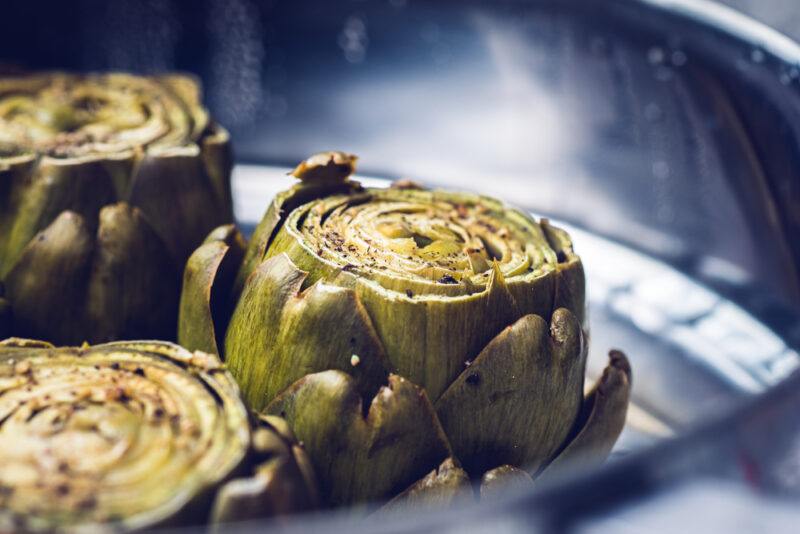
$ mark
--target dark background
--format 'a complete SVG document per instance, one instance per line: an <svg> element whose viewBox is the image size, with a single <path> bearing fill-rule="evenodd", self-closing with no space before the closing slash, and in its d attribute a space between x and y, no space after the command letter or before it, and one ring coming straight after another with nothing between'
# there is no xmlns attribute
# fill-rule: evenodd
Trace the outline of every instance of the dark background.
<svg viewBox="0 0 800 534"><path fill-rule="evenodd" d="M221 0L75 0L71 1L5 0L0 21L0 60L6 67L117 70L152 73L183 69L201 77L212 114L232 131L239 162L291 164L321 149L345 149L361 155L362 171L391 177L408 176L434 184L492 192L527 208L570 221L653 254L730 295L745 285L749 290L733 297L769 321L772 301L800 307L800 154L796 153L800 119L800 70L756 44L738 42L723 33L622 0L503 1L360 0L341 1ZM732 4L800 39L800 10L785 0L728 0Z"/></svg>

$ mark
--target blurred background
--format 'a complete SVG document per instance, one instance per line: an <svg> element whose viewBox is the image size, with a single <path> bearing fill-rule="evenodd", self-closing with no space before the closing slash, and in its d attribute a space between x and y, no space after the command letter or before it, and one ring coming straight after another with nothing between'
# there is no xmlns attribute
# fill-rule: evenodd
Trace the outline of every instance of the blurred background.
<svg viewBox="0 0 800 534"><path fill-rule="evenodd" d="M589 374L596 373L610 347L624 347L634 362L634 404L628 426L611 462L603 469L465 514L419 518L381 527L389 531L452 529L527 531L534 529L592 532L686 531L690 532L769 531L796 532L800 519L800 358L800 90L800 10L797 0L496 0L349 0L345 1L181 0L4 0L0 20L0 69L10 72L32 69L121 70L152 74L174 70L188 71L201 78L212 115L233 133L238 163L234 180L238 218L246 229L259 219L272 192L286 185L285 168L317 151L339 149L358 153L363 174L380 178L411 177L427 184L486 192L568 225L587 266L592 336Z"/></svg>

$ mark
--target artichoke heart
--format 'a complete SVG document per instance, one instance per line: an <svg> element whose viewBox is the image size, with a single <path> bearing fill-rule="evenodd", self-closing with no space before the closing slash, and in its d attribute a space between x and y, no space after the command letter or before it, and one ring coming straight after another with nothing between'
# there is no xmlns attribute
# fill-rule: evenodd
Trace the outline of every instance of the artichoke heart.
<svg viewBox="0 0 800 534"><path fill-rule="evenodd" d="M240 401L236 384L215 356L186 350L166 342L122 342L76 348L54 348L48 344L11 339L0 344L0 381L4 393L0 402L0 528L4 530L46 531L109 528L116 530L139 529L159 525L196 524L206 519L213 490L245 462L251 441L247 410Z"/></svg>
<svg viewBox="0 0 800 534"><path fill-rule="evenodd" d="M142 77L124 74L75 75L55 72L0 78L0 281L5 282L6 298L13 310L10 329L14 335L40 338L61 344L140 338L174 338L180 287L180 273L185 261L210 230L233 219L229 178L232 164L228 133L211 120L202 103L198 84L187 76ZM148 282L153 273L160 273L159 281Z"/></svg>
<svg viewBox="0 0 800 534"><path fill-rule="evenodd" d="M408 180L388 188L365 188L345 175L355 169L355 156L337 152L312 156L293 171L299 182L274 198L243 255L221 228L190 257L185 271L179 330L181 340L222 356L252 409L284 417L306 447L319 476L323 499L335 504L349 504L395 497L394 508L413 502L462 502L462 480L490 473L487 484L526 478L512 468L534 475L559 468L572 459L603 460L623 427L630 389L630 369L624 356L616 352L598 387L584 400L583 389L587 348L585 340L585 284L582 264L567 232L484 195L424 189ZM426 442L436 444L436 453L423 454L417 447ZM392 445L406 443L406 454L397 454ZM411 403L414 390L426 402ZM242 258L237 275L231 258ZM385 398L408 399L386 405ZM213 303L222 297L224 309ZM368 409L361 400L373 399Z"/></svg>

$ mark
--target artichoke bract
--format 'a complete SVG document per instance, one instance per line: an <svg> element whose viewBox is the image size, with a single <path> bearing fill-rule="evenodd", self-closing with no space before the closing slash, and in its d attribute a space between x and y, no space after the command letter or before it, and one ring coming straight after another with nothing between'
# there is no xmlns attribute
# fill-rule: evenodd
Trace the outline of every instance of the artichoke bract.
<svg viewBox="0 0 800 534"><path fill-rule="evenodd" d="M72 75L61 72L0 79L0 281L5 282L5 298L12 308L10 330L16 336L41 338L59 344L147 338L174 339L181 272L186 259L213 227L233 220L229 178L232 164L228 132L211 120L202 103L198 84L190 77L175 75L148 78L122 74Z"/></svg>
<svg viewBox="0 0 800 534"><path fill-rule="evenodd" d="M48 344L11 339L0 344L0 378L3 394L0 405L0 528L4 530L46 531L96 528L101 525L120 530L203 521L216 488L244 464L251 444L247 410L240 400L237 386L215 355L192 352L164 342L119 342L90 347L54 348Z"/></svg>
<svg viewBox="0 0 800 534"><path fill-rule="evenodd" d="M285 417L307 449L318 475L323 498L336 505L390 498L402 492L414 501L430 493L435 500L451 499L460 466L473 478L507 463L537 475L556 462L604 458L623 427L630 388L630 369L624 356L616 352L593 393L584 399L583 390L586 356L583 266L566 232L484 195L423 189L407 180L388 188L365 188L349 178L355 167L355 156L336 152L314 155L292 172L301 181L274 199L243 253L233 230L219 229L187 261L180 317L180 339L191 347L223 355L250 408ZM449 457L455 463L437 475ZM452 486L440 492L439 481Z"/></svg>
<svg viewBox="0 0 800 534"><path fill-rule="evenodd" d="M217 494L212 511L211 521L216 525L221 526L229 522L291 515L316 508L320 504L316 478L310 461L304 449L298 442L284 419L272 416L260 416L256 422L252 438L253 463L255 464L252 475L236 478L226 483Z"/></svg>

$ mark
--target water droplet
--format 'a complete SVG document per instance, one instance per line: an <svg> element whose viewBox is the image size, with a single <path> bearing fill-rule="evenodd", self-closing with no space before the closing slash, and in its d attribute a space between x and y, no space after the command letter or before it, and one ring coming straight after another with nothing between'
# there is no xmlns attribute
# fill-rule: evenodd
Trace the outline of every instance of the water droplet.
<svg viewBox="0 0 800 534"><path fill-rule="evenodd" d="M423 25L420 31L420 34L423 40L429 43L434 43L440 40L440 29L438 25L434 23L428 23Z"/></svg>
<svg viewBox="0 0 800 534"><path fill-rule="evenodd" d="M287 114L288 108L288 101L283 95L270 95L266 108L267 114L273 118L279 118Z"/></svg>
<svg viewBox="0 0 800 534"><path fill-rule="evenodd" d="M780 82L784 85L791 85L792 82L800 79L800 70L796 67L782 69L779 75Z"/></svg>
<svg viewBox="0 0 800 534"><path fill-rule="evenodd" d="M595 55L600 56L604 56L608 50L608 46L604 38L600 37L594 37L590 43L590 52Z"/></svg>
<svg viewBox="0 0 800 534"><path fill-rule="evenodd" d="M680 50L674 50L671 55L671 61L674 66L679 67L685 65L688 59L686 54Z"/></svg>
<svg viewBox="0 0 800 534"><path fill-rule="evenodd" d="M647 53L647 58L649 62L654 65L661 64L664 60L665 55L663 50L659 47L655 46L650 48Z"/></svg>
<svg viewBox="0 0 800 534"><path fill-rule="evenodd" d="M670 168L668 163L664 161L655 161L652 165L652 170L653 176L659 179L667 179L670 175Z"/></svg>
<svg viewBox="0 0 800 534"><path fill-rule="evenodd" d="M434 44L431 50L431 55L435 64L440 65L444 65L448 63L451 59L452 55L449 46L445 43L438 43Z"/></svg>
<svg viewBox="0 0 800 534"><path fill-rule="evenodd" d="M367 33L367 28L365 20L361 16L351 15L346 21L344 26L337 39L338 44L343 51L346 60L351 63L359 63L365 60L369 39Z"/></svg>
<svg viewBox="0 0 800 534"><path fill-rule="evenodd" d="M657 81L666 82L672 80L674 76L674 72L671 68L661 65L656 68L655 73L655 77Z"/></svg>
<svg viewBox="0 0 800 534"><path fill-rule="evenodd" d="M646 119L651 122L655 122L661 119L663 115L662 109L658 104L651 102L646 105L644 109L644 115Z"/></svg>
<svg viewBox="0 0 800 534"><path fill-rule="evenodd" d="M755 63L762 63L765 59L765 55L764 51L758 48L756 48L751 51L750 56L751 61Z"/></svg>

